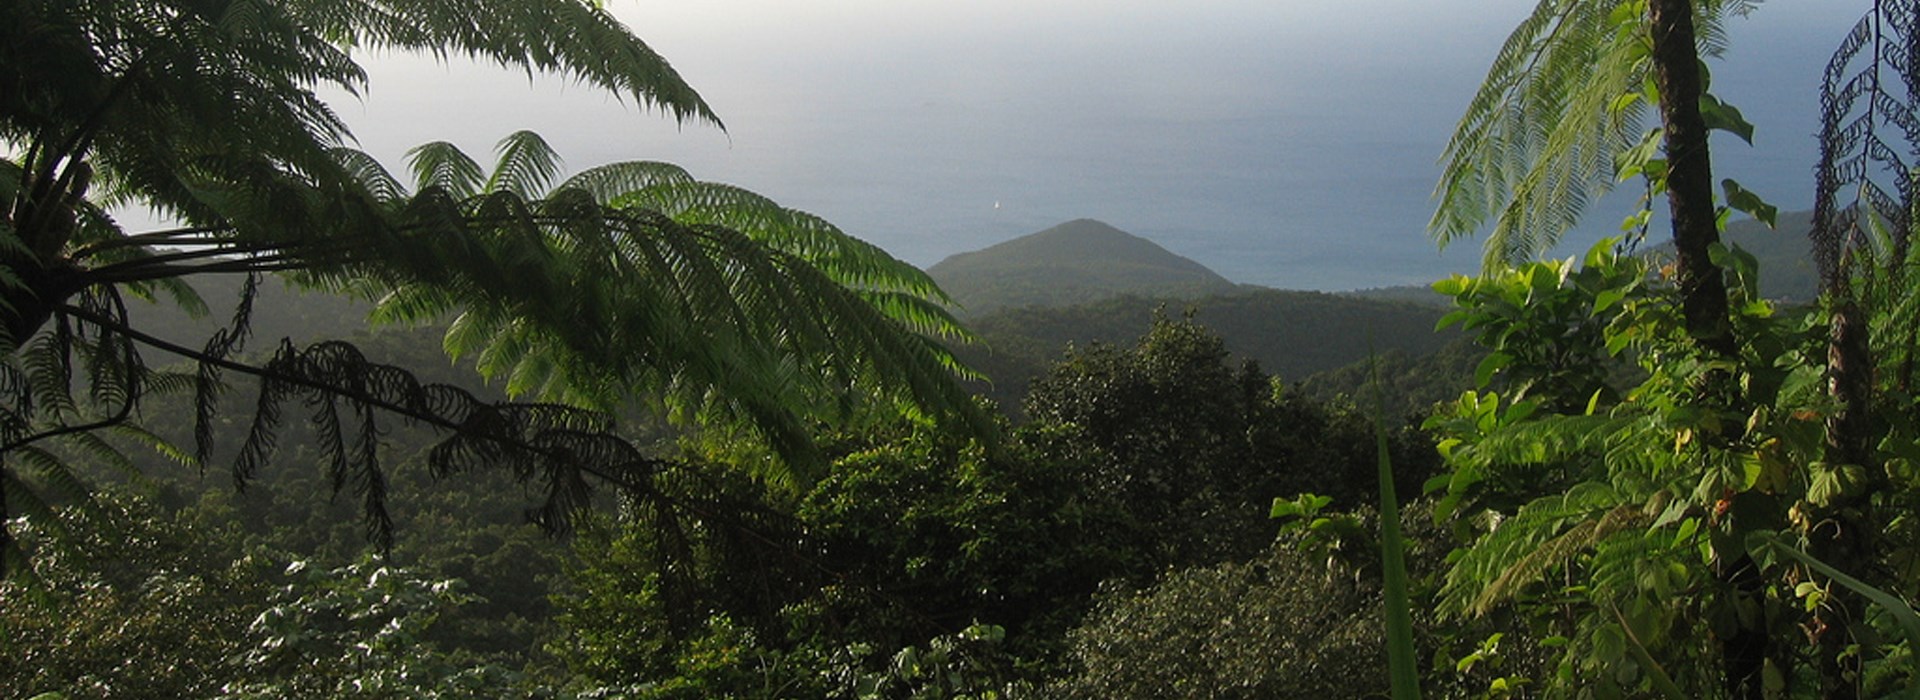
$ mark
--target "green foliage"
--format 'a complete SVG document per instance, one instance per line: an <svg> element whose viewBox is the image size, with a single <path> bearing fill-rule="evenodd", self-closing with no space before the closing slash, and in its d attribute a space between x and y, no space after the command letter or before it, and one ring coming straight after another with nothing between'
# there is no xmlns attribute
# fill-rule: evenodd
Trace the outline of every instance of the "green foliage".
<svg viewBox="0 0 1920 700"><path fill-rule="evenodd" d="M1582 266L1570 260L1527 264L1474 277L1456 276L1433 284L1436 292L1454 299L1459 308L1440 319L1439 328L1459 325L1489 351L1475 370L1475 384L1484 389L1497 372L1505 379L1515 401L1529 400L1553 410L1571 411L1601 399L1610 404L1617 395L1612 358L1624 349L1624 336L1604 337L1611 309L1635 295L1647 281L1649 271L1641 259L1616 255L1613 241L1603 240L1590 249Z"/></svg>
<svg viewBox="0 0 1920 700"><path fill-rule="evenodd" d="M1103 591L1093 615L1071 635L1073 672L1048 687L1053 696L1075 698L1153 697L1176 698L1254 697L1269 698L1377 698L1389 690L1377 581L1362 580L1352 568L1324 562L1289 548L1278 548L1249 562L1181 569L1142 591L1115 586Z"/></svg>
<svg viewBox="0 0 1920 700"><path fill-rule="evenodd" d="M296 560L283 570L290 582L265 601L266 605L246 628L247 648L238 659L252 679L225 683L220 697L243 698L318 697L459 697L503 686L504 671L484 666L468 667L437 652L426 636L441 612L469 601L458 580L433 580L369 557L333 570L318 570Z"/></svg>
<svg viewBox="0 0 1920 700"><path fill-rule="evenodd" d="M685 680L712 618L722 615L751 642L737 646L745 669L728 687L702 686L709 694L765 695L768 688L831 697L998 697L1032 691L1069 662L1067 631L1080 624L1102 582L1142 586L1170 571L1262 556L1274 533L1264 513L1273 497L1310 485L1358 498L1374 492L1372 426L1352 411L1274 394L1272 381L1252 367L1230 368L1219 340L1194 324L1162 319L1135 348L1097 347L1070 357L1034 396L1034 420L1011 435L1002 454L911 423L881 422L843 432L823 444L836 459L826 475L799 495L732 478L718 465L655 482L663 497L632 503L613 527L588 531L571 575L575 591L557 599L565 632L552 647L585 684L619 688L667 687ZM1411 488L1422 475L1424 447L1395 444L1412 468L1401 476ZM1357 569L1377 570L1377 550L1370 542L1352 542Z"/></svg>
<svg viewBox="0 0 1920 700"><path fill-rule="evenodd" d="M1464 391L1475 387L1474 374L1488 352L1474 343L1470 337L1455 335L1451 341L1430 354L1417 354L1396 350L1383 352L1371 360L1360 360L1339 368L1310 375L1289 390L1323 402L1354 402L1367 396L1369 386L1377 382L1382 388L1388 403L1386 410L1390 417L1406 417L1416 424L1432 412L1437 405L1451 402ZM1496 382L1493 386L1504 389L1504 382Z"/></svg>
<svg viewBox="0 0 1920 700"><path fill-rule="evenodd" d="M368 558L336 569L318 568L259 547L243 555L241 535L228 519L215 526L189 517L171 516L145 500L112 494L98 500L103 520L89 523L87 547L34 558L33 581L0 581L0 653L0 684L26 692L56 692L67 698L152 697L266 698L295 697L467 697L518 692L525 682L520 674L473 656L448 653L431 642L432 627L447 613L470 601L457 580L433 579ZM45 536L28 517L14 524L26 539Z"/></svg>
<svg viewBox="0 0 1920 700"><path fill-rule="evenodd" d="M1089 482L1095 497L1112 501L1125 513L1154 513L1158 524L1155 534L1141 533L1164 548L1147 556L1156 564L1179 565L1242 558L1258 552L1270 535L1266 525L1248 516L1265 510L1273 495L1316 491L1348 503L1366 501L1376 490L1363 465L1373 464L1369 423L1356 412L1334 409L1280 392L1251 362L1230 370L1223 342L1196 324L1159 318L1138 344L1128 350L1100 344L1074 354L1036 384L1026 403L1026 412L1035 423L1060 425L1073 431L1062 434L1078 453L1097 455ZM1409 489L1428 463L1421 449L1400 445L1400 477Z"/></svg>
<svg viewBox="0 0 1920 700"><path fill-rule="evenodd" d="M1664 191L1665 161L1653 154L1660 141L1658 130L1648 133L1640 126L1647 107L1660 102L1651 79L1652 41L1647 29L1645 0L1542 0L1506 40L1450 140L1442 159L1446 169L1436 189L1437 209L1428 228L1441 244L1476 235L1492 224L1485 246L1485 270L1491 272L1548 250L1577 221L1589 203L1621 181L1637 175L1648 178L1650 191ZM1718 55L1725 44L1720 25L1728 17L1747 13L1755 3L1745 0L1710 0L1694 4L1702 55ZM1744 123L1731 107L1714 110L1723 126L1737 132ZM1709 95L1701 106L1721 105Z"/></svg>
<svg viewBox="0 0 1920 700"><path fill-rule="evenodd" d="M42 538L61 537L70 546L46 549L32 561L31 576L0 581L0 686L24 697L39 692L58 692L69 698L154 697L209 697L217 693L224 679L243 670L236 657L245 649L245 629L271 586L252 565L229 559L235 541L231 532L207 531L167 517L148 503L114 497L98 498L86 527L62 534L48 533L37 516L22 517L9 524L29 548Z"/></svg>
<svg viewBox="0 0 1920 700"><path fill-rule="evenodd" d="M687 671L702 653L712 620L721 615L740 633L738 674L698 682L705 692L748 696L943 697L959 692L986 693L1014 680L1013 658L1034 658L1070 623L1101 575L1116 568L1104 550L1120 543L1071 503L1070 473L1016 456L990 459L982 449L907 426L847 436L828 444L840 456L829 474L796 500L753 483L724 477L725 468L715 467L660 482L674 508L630 507L615 527L590 530L579 539L579 564L571 571L574 593L557 598L564 632L551 646L583 683L626 688L673 688L697 681ZM1016 639L986 620L1006 620L1020 626ZM1097 537L1102 541L1069 548L1063 544Z"/></svg>
<svg viewBox="0 0 1920 700"><path fill-rule="evenodd" d="M123 463L94 433L112 428L204 464L210 457L224 380L237 373L263 380L232 476L241 487L274 456L286 409L296 403L311 421L335 491L349 490L362 501L369 535L385 544L391 536L382 435L392 417L433 426L447 439L427 458L441 477L489 467L538 485L542 523L562 529L596 484L641 480L657 463L620 437L605 410L638 403L656 414L759 437L778 458L758 465L769 479L797 478L790 465L813 466L813 423L847 419L853 406L881 406L923 419L958 419L984 437L990 426L955 380L969 374L942 345L966 335L941 306L946 299L923 273L823 222L735 188L693 181L676 168L653 163L603 165L549 190L560 161L535 134L521 132L503 140L491 172L443 142L413 150L415 193L370 158L340 146L352 137L315 91L364 88L365 77L349 48L404 48L457 53L566 75L691 121L718 121L668 65L596 4L577 0L514 0L478 9L457 3L319 2L283 3L30 3L9 14L0 80L0 140L6 184L0 238L1 453L0 510L84 507L83 485L42 441ZM259 274L275 271L314 287L380 298L379 319L424 322L455 318L445 346L518 393L557 403L496 403L367 358L349 344L283 345L265 361L242 362ZM131 322L121 295L172 294L195 312L205 308L183 279L215 273L248 273L232 322L197 348L158 337ZM166 444L136 426L143 397L166 391L192 391L197 422L191 451ZM129 233L103 212L108 205L144 205L179 222L176 229ZM191 377L147 371L143 351L193 360ZM0 530L4 563L17 564L23 554Z"/></svg>
<svg viewBox="0 0 1920 700"><path fill-rule="evenodd" d="M1193 309L1193 319L1219 335L1234 355L1257 361L1263 369L1290 382L1310 380L1313 375L1354 365L1376 350L1384 357L1424 358L1442 350L1459 337L1455 334L1430 332L1441 311L1430 305L1359 299L1347 295L1251 288L1234 294L1178 302L1146 297L1124 297L1068 308L1017 308L968 319L982 343L956 350L966 363L981 370L993 383L975 388L1008 409L1017 408L1033 381L1044 376L1066 347L1103 343L1119 345L1134 343L1161 309ZM1363 377L1314 395L1330 400L1364 383ZM1437 383L1445 380L1417 374L1406 379L1416 384ZM1432 392L1435 401L1457 395L1458 386L1447 392Z"/></svg>
<svg viewBox="0 0 1920 700"><path fill-rule="evenodd" d="M451 318L444 345L454 357L472 357L482 375L503 380L508 393L605 408L636 401L687 424L742 425L756 428L777 451L810 467L809 421L845 419L848 404L894 402L928 414L981 419L952 377L968 373L937 341L967 338L966 332L937 305L946 298L924 273L820 220L732 186L695 181L671 165L639 161L598 166L545 191L558 159L537 136L523 131L503 139L490 173L447 143L415 149L411 165L425 191L408 201L404 217L438 238L408 235L407 255L416 271L372 269L356 289L384 291L375 318L418 322ZM436 211L436 191L455 201L456 211ZM455 231L435 231L443 218L461 222ZM438 268L478 270L472 275L435 273Z"/></svg>
<svg viewBox="0 0 1920 700"><path fill-rule="evenodd" d="M1526 336L1570 343L1586 357L1601 353L1634 359L1644 373L1638 384L1617 393L1601 388L1583 403L1564 393L1511 401L1469 391L1452 410L1430 420L1452 472L1430 485L1446 492L1438 514L1468 536L1470 545L1456 555L1438 599L1442 612L1479 616L1512 610L1565 638L1559 670L1537 681L1562 689L1597 684L1623 692L1704 693L1722 681L1712 671L1722 651L1685 640L1726 639L1742 627L1763 630L1771 649L1763 659L1771 683L1795 683L1794 659L1815 654L1796 629L1829 626L1838 614L1809 582L1822 572L1797 551L1776 557L1765 543L1780 535L1805 543L1841 508L1882 530L1906 519L1907 487L1870 491L1872 471L1825 462L1825 413L1832 406L1821 385L1825 329L1807 320L1778 317L1767 303L1754 301L1753 259L1723 248L1714 257L1731 276L1739 354L1728 359L1703 351L1686 335L1671 291L1629 259L1592 254L1581 271L1560 263L1534 263L1482 278L1444 283L1463 305L1454 320L1490 330L1481 337L1491 345ZM1528 377L1555 377L1559 348L1534 346L1494 371ZM1898 677L1905 652L1900 646L1860 647L1866 668L1883 678ZM1517 313L1510 298L1523 283L1546 306L1537 313ZM1743 566L1748 584L1729 584L1726 570ZM1885 405L1891 415L1912 415L1904 402ZM1830 634L1873 634L1856 626ZM1865 561L1859 572L1886 570Z"/></svg>

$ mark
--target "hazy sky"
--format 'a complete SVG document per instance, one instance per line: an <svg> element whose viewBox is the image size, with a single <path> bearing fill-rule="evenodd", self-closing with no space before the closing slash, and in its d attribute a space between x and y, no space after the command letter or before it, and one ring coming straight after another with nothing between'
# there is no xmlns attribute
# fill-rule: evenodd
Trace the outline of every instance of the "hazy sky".
<svg viewBox="0 0 1920 700"><path fill-rule="evenodd" d="M370 55L371 88L363 100L336 101L365 148L397 167L405 148L429 140L451 140L478 156L509 131L528 127L541 133L577 168L623 159L671 160L704 179L740 184L795 208L812 211L920 266L1082 216L1101 219L1208 265L1235 281L1294 288L1343 289L1426 281L1476 264L1473 242L1439 255L1423 235L1440 149L1500 42L1534 3L1521 0L1184 1L1180 2L835 0L803 3L764 0L608 1L609 8L675 65L718 111L728 130L685 125L560 79L408 56ZM1809 202L1816 83L1826 54L1867 5L1866 0L1776 1L1734 25L1734 50L1715 70L1716 92L1743 109L1759 128L1756 149L1726 138L1715 142L1719 170L1791 209ZM1621 211L1596 213L1585 239L1611 228Z"/></svg>

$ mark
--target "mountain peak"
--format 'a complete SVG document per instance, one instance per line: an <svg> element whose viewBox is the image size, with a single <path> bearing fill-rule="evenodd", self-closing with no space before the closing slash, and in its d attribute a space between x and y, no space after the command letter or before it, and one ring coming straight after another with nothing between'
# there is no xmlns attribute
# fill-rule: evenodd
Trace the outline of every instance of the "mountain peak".
<svg viewBox="0 0 1920 700"><path fill-rule="evenodd" d="M1124 295L1191 298L1235 291L1238 287L1199 263L1170 252L1151 241L1094 219L1078 219L980 250L953 255L928 269L929 274L969 313L981 313L1005 306L1064 306Z"/></svg>

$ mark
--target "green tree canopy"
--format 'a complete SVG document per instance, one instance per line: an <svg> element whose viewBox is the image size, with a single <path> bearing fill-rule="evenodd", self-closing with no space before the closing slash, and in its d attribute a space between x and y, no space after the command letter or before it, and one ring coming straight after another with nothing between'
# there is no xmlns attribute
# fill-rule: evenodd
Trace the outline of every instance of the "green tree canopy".
<svg viewBox="0 0 1920 700"><path fill-rule="evenodd" d="M987 424L953 378L964 371L939 344L965 335L939 305L945 299L923 273L819 220L734 188L696 182L671 165L633 164L589 170L549 191L558 161L530 134L509 137L491 174L443 143L415 151L416 188L404 187L369 157L344 148L352 136L315 90L364 88L366 76L349 49L415 49L561 73L686 120L719 124L709 108L666 62L595 3L580 0L516 0L488 3L295 0L10 3L0 20L0 212L0 346L9 358L0 371L0 504L43 514L86 491L44 441L55 438L120 462L94 433L108 427L152 442L135 424L142 394L162 390L195 391L202 425L193 458L207 456L206 429L223 372L261 377L260 411L233 472L241 484L271 455L281 405L298 398L314 411L338 488L351 484L365 500L375 534L385 532L376 415L388 413L441 428L451 437L433 457L441 474L479 466L509 468L542 486L553 523L586 497L590 476L622 484L654 462L614 435L605 417L569 406L609 407L634 392L648 407L692 420L751 428L791 464L807 462L809 424L873 404ZM196 310L203 305L183 280L205 272L288 273L307 284L381 298L384 319L417 320L460 315L447 344L518 389L565 404L492 404L369 362L344 343L282 348L264 366L240 362L252 295L244 294L231 326L198 349L169 344L129 324L121 294L166 293ZM128 232L109 213L119 205L149 207L179 223L168 230ZM150 371L141 353L156 349L192 359L199 371L183 376Z"/></svg>

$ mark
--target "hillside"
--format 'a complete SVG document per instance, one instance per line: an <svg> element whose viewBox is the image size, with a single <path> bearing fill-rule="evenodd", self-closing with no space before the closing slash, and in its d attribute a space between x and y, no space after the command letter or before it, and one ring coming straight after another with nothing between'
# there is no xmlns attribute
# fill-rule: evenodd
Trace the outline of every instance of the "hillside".
<svg viewBox="0 0 1920 700"><path fill-rule="evenodd" d="M1759 262L1761 295L1768 298L1802 302L1814 300L1818 293L1818 275L1813 265L1808 234L1812 227L1812 211L1779 213L1775 229L1768 229L1763 223L1750 219L1742 219L1728 223L1724 240L1754 255ZM1662 252L1671 249L1669 244L1661 247Z"/></svg>
<svg viewBox="0 0 1920 700"><path fill-rule="evenodd" d="M1433 355L1459 336L1457 332L1435 333L1433 328L1442 311L1430 306L1363 299L1325 293L1251 288L1231 294L1188 300L1124 296L1072 307L1027 307L1006 309L970 320L985 345L960 349L961 357L986 374L993 383L979 390L996 400L1004 410L1015 412L1031 381L1049 369L1069 344L1130 342L1146 331L1154 312L1178 315L1191 309L1195 320L1219 334L1230 351L1291 383L1365 359L1372 353L1403 355L1409 359Z"/></svg>
<svg viewBox="0 0 1920 700"><path fill-rule="evenodd" d="M1069 344L1128 343L1145 332L1155 311L1177 316L1192 309L1196 320L1221 335L1229 350L1292 383L1348 367L1377 351L1391 368L1406 363L1423 366L1459 334L1431 332L1442 310L1432 304L1228 285L1230 292L1196 299L1124 294L1077 305L1005 307L967 319L984 344L958 349L962 357L993 380L976 387L1015 414L1030 382L1059 360ZM372 359L406 365L428 381L446 382L481 391L482 384L467 368L455 366L440 352L438 328L367 328L365 301L291 289L275 278L263 281L254 313L251 353L270 353L284 337L299 345L332 338L354 340ZM142 327L196 348L230 315L241 283L238 276L210 276L195 283L211 310L209 318L191 319L170 304L130 304ZM1323 397L1353 389L1358 375L1309 381L1309 392ZM1447 369L1408 370L1418 376L1455 374L1450 363ZM1413 391L1408 397L1420 406L1433 400L1428 391ZM1470 376L1471 363L1461 376Z"/></svg>
<svg viewBox="0 0 1920 700"><path fill-rule="evenodd" d="M252 336L251 347L267 350L284 339L303 345L325 339L348 338L369 332L367 317L373 305L364 300L291 287L281 279L269 276L262 279L255 300L251 322ZM235 274L196 275L189 281L209 309L206 316L195 319L166 297L154 303L128 298L129 312L136 324L168 340L198 347L217 329L228 325L239 299L244 276Z"/></svg>
<svg viewBox="0 0 1920 700"><path fill-rule="evenodd" d="M1729 222L1722 239L1755 256L1759 263L1762 296L1770 299L1803 302L1811 301L1818 293L1818 278L1813 266L1807 234L1812 224L1812 211L1780 212L1773 230L1754 219L1744 218ZM1426 285L1405 285L1340 292L1345 296L1368 299L1406 301L1445 308L1450 308L1450 300L1434 293ZM1671 246L1657 231L1648 237L1658 245L1643 246L1651 255L1671 256Z"/></svg>
<svg viewBox="0 0 1920 700"><path fill-rule="evenodd" d="M1195 261L1173 254L1155 243L1094 220L1080 219L977 251L953 255L926 270L958 302L964 315L979 316L1003 308L1029 306L1071 306L1124 295L1176 298L1196 298L1236 291L1237 286Z"/></svg>

